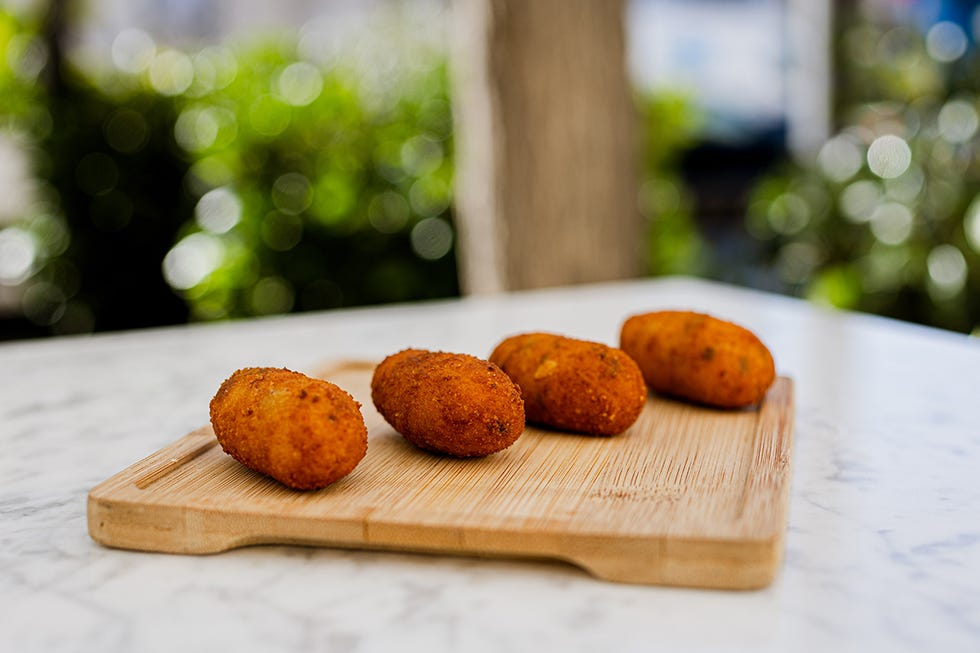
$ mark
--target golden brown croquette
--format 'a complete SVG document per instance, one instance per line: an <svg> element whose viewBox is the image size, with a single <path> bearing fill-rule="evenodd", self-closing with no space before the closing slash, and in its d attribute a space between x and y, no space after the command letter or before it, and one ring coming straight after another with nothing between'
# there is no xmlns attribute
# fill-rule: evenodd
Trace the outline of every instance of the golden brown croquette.
<svg viewBox="0 0 980 653"><path fill-rule="evenodd" d="M367 431L358 403L346 392L334 384L285 369L254 367L237 370L223 383L210 403L211 422L219 443L226 452L241 463L294 489L318 489L335 482L349 474L364 457L367 450Z"/></svg>
<svg viewBox="0 0 980 653"><path fill-rule="evenodd" d="M623 432L636 421L646 403L647 389L638 365L621 350L599 343L547 333L528 333L510 337L498 344L490 357L521 389L528 421L560 429L595 435L613 435Z"/></svg>
<svg viewBox="0 0 980 653"><path fill-rule="evenodd" d="M723 408L737 408L759 403L776 377L773 356L754 333L740 326L705 314L687 311L661 311L631 316L625 321L621 330L621 348L637 362L649 387L656 392Z"/></svg>
<svg viewBox="0 0 980 653"><path fill-rule="evenodd" d="M389 356L376 367L371 383L372 399L379 412L398 433L420 449L461 457L485 456L505 449L516 441L524 430L524 410L519 388L494 364L470 355L414 349L408 349Z"/></svg>

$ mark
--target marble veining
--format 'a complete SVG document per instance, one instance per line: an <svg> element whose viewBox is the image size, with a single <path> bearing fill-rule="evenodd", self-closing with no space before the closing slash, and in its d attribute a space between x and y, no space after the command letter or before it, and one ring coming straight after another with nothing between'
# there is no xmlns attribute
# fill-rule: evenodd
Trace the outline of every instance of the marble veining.
<svg viewBox="0 0 980 653"><path fill-rule="evenodd" d="M189 327L0 345L0 651L477 651L759 651L979 651L980 637L980 419L975 396L980 370L980 341L875 318L824 311L797 301L689 279L666 279ZM797 387L791 507L783 571L770 587L756 592L726 592L609 584L562 563L272 546L253 547L211 556L173 556L106 549L89 539L85 516L86 494L95 484L206 422L208 401L221 380L237 367L264 363L306 370L332 358L378 358L408 345L486 355L503 336L526 330L549 330L615 344L622 318L634 312L670 307L695 307L751 326L773 350L780 373L793 377Z"/></svg>

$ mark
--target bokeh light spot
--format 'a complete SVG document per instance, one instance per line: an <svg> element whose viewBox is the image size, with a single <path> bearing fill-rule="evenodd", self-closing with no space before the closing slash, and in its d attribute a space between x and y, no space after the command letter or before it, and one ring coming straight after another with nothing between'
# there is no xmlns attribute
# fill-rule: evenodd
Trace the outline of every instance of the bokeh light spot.
<svg viewBox="0 0 980 653"><path fill-rule="evenodd" d="M250 301L252 312L257 315L268 315L288 312L292 308L294 300L294 291L292 285L283 278L276 276L261 278L253 287L250 296Z"/></svg>
<svg viewBox="0 0 980 653"><path fill-rule="evenodd" d="M194 78L194 66L189 57L181 52L174 50L166 50L155 56L149 68L149 80L154 89L163 95L174 96L181 94L189 88Z"/></svg>
<svg viewBox="0 0 980 653"><path fill-rule="evenodd" d="M905 205L894 202L889 202L875 208L871 216L871 230L874 236L883 243L889 245L898 245L908 239L912 232L913 220L912 212Z"/></svg>
<svg viewBox="0 0 980 653"><path fill-rule="evenodd" d="M32 218L28 224L29 231L34 235L39 255L49 259L63 254L70 243L70 231L64 219L59 214L41 213Z"/></svg>
<svg viewBox="0 0 980 653"><path fill-rule="evenodd" d="M261 235L264 242L272 249L276 251L288 251L299 243L303 234L303 222L297 215L274 211L266 215L261 224Z"/></svg>
<svg viewBox="0 0 980 653"><path fill-rule="evenodd" d="M959 99L947 102L940 111L937 118L938 125L941 136L946 140L955 144L964 143L970 140L977 131L979 122L977 112L972 104L964 100Z"/></svg>
<svg viewBox="0 0 980 653"><path fill-rule="evenodd" d="M300 56L323 65L333 64L344 50L344 41L337 35L345 30L336 16L330 15L315 18L304 23L300 29L297 44L297 51Z"/></svg>
<svg viewBox="0 0 980 653"><path fill-rule="evenodd" d="M0 231L0 283L12 286L20 284L30 277L33 271L38 252L34 239L30 233L18 227L8 227Z"/></svg>
<svg viewBox="0 0 980 653"><path fill-rule="evenodd" d="M194 212L197 224L203 229L215 234L219 234L227 232L235 226L240 221L242 214L242 203L239 197L233 191L226 187L218 187L204 194L196 204Z"/></svg>
<svg viewBox="0 0 980 653"><path fill-rule="evenodd" d="M408 198L411 207L418 215L430 217L439 215L447 209L451 200L450 190L446 184L436 177L429 176L418 179L409 189Z"/></svg>
<svg viewBox="0 0 980 653"><path fill-rule="evenodd" d="M897 178L886 180L886 195L890 198L906 204L913 202L921 193L925 185L925 176L921 168L913 165L906 173Z"/></svg>
<svg viewBox="0 0 980 653"><path fill-rule="evenodd" d="M798 195L794 193L784 193L772 201L767 216L770 227L774 232L786 235L796 234L806 227L810 220L810 209L806 202Z"/></svg>
<svg viewBox="0 0 980 653"><path fill-rule="evenodd" d="M432 217L424 219L417 223L411 232L410 237L413 250L420 257L427 260L437 260L446 255L451 249L453 241L453 229L444 219Z"/></svg>
<svg viewBox="0 0 980 653"><path fill-rule="evenodd" d="M917 58L919 41L917 32L905 26L898 26L887 31L877 42L875 46L875 58L877 63L888 65L900 59L908 65L914 64Z"/></svg>
<svg viewBox="0 0 980 653"><path fill-rule="evenodd" d="M298 214L308 209L313 200L313 190L310 182L307 177L299 173L293 172L279 176L272 185L272 202L281 212L289 214Z"/></svg>
<svg viewBox="0 0 980 653"><path fill-rule="evenodd" d="M163 262L163 275L170 286L179 290L187 290L201 283L215 270L219 267L223 259L224 248L220 239L214 235L198 232L187 236L178 242L165 256Z"/></svg>
<svg viewBox="0 0 980 653"><path fill-rule="evenodd" d="M197 194L206 193L209 189L227 184L233 181L235 177L234 172L223 159L217 156L208 156L194 163L190 168L188 173L187 184Z"/></svg>
<svg viewBox="0 0 980 653"><path fill-rule="evenodd" d="M115 38L111 46L111 57L117 68L124 72L133 74L140 73L147 69L154 60L156 45L152 37L144 31L136 28L122 30Z"/></svg>
<svg viewBox="0 0 980 653"><path fill-rule="evenodd" d="M276 80L276 92L289 104L295 106L307 106L317 99L323 90L323 79L320 70L310 63L301 61L286 66L279 74Z"/></svg>
<svg viewBox="0 0 980 653"><path fill-rule="evenodd" d="M372 198L368 208L368 215L371 225L379 232L388 234L400 231L407 223L410 213L410 208L408 203L402 195L393 191L385 191Z"/></svg>
<svg viewBox="0 0 980 653"><path fill-rule="evenodd" d="M205 150L211 146L217 138L219 127L216 120L209 112L195 107L182 112L175 123L174 130L175 139L180 146L187 151L194 152Z"/></svg>
<svg viewBox="0 0 980 653"><path fill-rule="evenodd" d="M846 181L855 175L861 168L863 164L863 158L861 149L853 139L844 135L839 135L825 142L819 153L817 161L824 175L829 179L838 183Z"/></svg>
<svg viewBox="0 0 980 653"><path fill-rule="evenodd" d="M911 150L907 142L900 137L892 134L886 134L875 139L868 149L867 158L869 167L873 173L882 178L888 179L898 177L907 170L911 162Z"/></svg>
<svg viewBox="0 0 980 653"><path fill-rule="evenodd" d="M968 270L965 258L960 250L951 244L941 244L931 250L927 258L927 268L930 280L930 292L936 299L946 299L958 293L964 287L967 277Z"/></svg>
<svg viewBox="0 0 980 653"><path fill-rule="evenodd" d="M852 182L843 190L840 196L840 208L845 217L852 222L859 223L868 221L871 217L872 211L879 201L882 193L878 183L868 180Z"/></svg>
<svg viewBox="0 0 980 653"><path fill-rule="evenodd" d="M946 21L941 21L932 26L927 33L926 40L926 48L929 55L937 61L947 63L959 59L967 51L968 40L964 30L954 22Z"/></svg>
<svg viewBox="0 0 980 653"><path fill-rule="evenodd" d="M225 88L236 78L238 70L237 60L234 54L229 48L222 46L210 46L203 49L194 56L192 61L194 69L194 82L199 85L202 92L208 92Z"/></svg>
<svg viewBox="0 0 980 653"><path fill-rule="evenodd" d="M415 176L420 177L429 174L439 168L443 160L443 152L441 144L425 135L420 135L411 138L402 145L401 152L401 159L403 168Z"/></svg>

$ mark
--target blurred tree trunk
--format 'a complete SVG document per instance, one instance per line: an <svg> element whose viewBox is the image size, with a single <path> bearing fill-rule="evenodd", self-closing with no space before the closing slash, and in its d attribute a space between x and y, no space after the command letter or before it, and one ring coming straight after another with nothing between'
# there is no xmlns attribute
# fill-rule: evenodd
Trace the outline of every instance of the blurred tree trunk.
<svg viewBox="0 0 980 653"><path fill-rule="evenodd" d="M465 293L482 293L627 278L643 273L643 225L637 206L639 155L638 125L626 67L623 0L458 0L455 28L454 87L457 128L457 208L461 284Z"/></svg>

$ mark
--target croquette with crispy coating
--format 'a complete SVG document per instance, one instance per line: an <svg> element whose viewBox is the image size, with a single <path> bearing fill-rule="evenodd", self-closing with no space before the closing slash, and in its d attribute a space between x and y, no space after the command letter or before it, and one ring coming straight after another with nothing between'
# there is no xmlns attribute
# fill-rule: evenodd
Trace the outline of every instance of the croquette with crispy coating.
<svg viewBox="0 0 980 653"><path fill-rule="evenodd" d="M687 311L661 311L631 316L625 321L621 330L621 348L638 363L648 385L656 392L722 408L739 408L759 403L776 377L772 354L755 334L741 326L705 314Z"/></svg>
<svg viewBox="0 0 980 653"><path fill-rule="evenodd" d="M623 432L635 422L646 403L647 389L639 367L625 352L604 344L547 333L528 333L510 337L499 343L490 356L490 361L496 363L521 387L527 421L560 429L594 435L613 435Z"/></svg>
<svg viewBox="0 0 980 653"><path fill-rule="evenodd" d="M306 490L322 488L348 475L365 456L367 449L367 430L358 403L347 392L330 382L285 369L254 367L237 370L223 383L210 403L210 416L214 432L224 451L243 464L292 488Z"/></svg>
<svg viewBox="0 0 980 653"><path fill-rule="evenodd" d="M519 388L494 364L470 355L414 349L407 349L387 357L376 367L371 384L372 399L379 412L395 430L411 443L424 450L460 457L484 456L504 450L516 441L523 432L525 415Z"/></svg>

